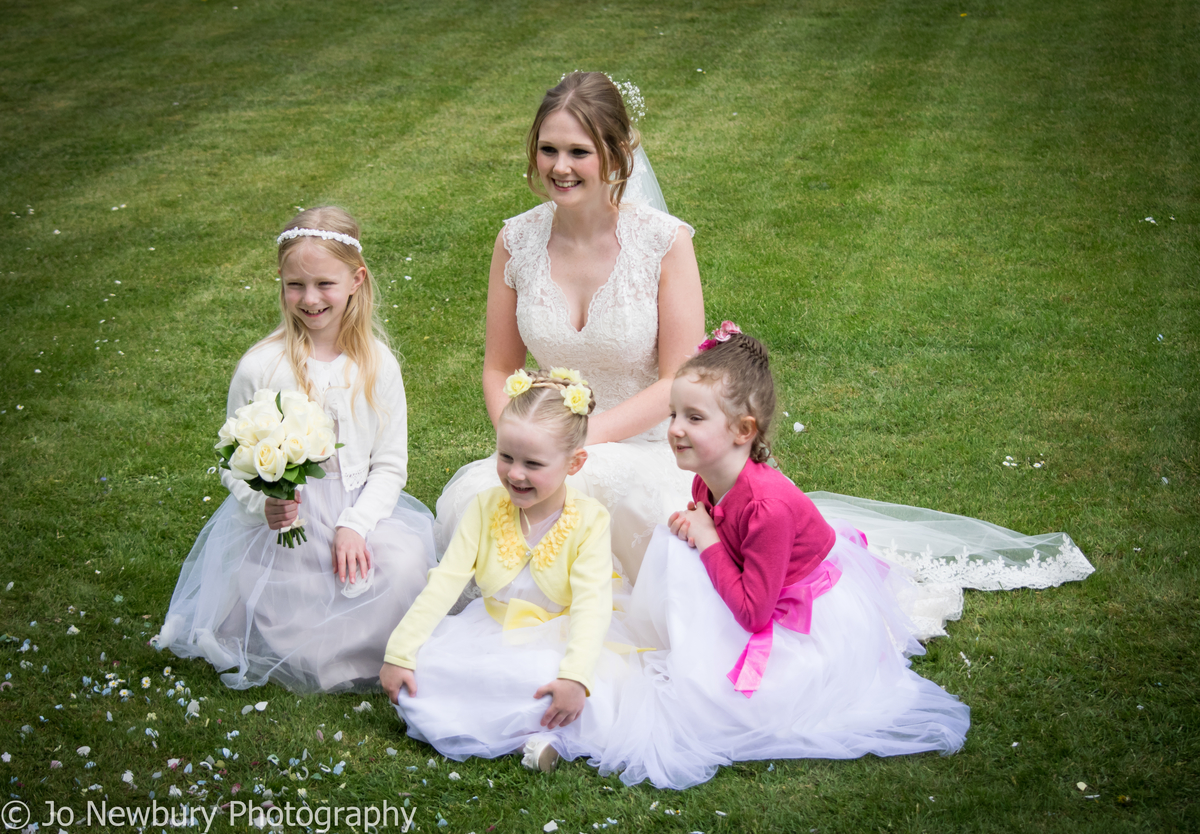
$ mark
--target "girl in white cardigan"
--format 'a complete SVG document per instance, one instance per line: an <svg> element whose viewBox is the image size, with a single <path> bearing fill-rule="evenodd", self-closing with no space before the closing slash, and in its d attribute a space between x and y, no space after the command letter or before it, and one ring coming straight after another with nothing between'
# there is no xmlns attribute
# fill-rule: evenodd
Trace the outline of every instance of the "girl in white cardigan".
<svg viewBox="0 0 1200 834"><path fill-rule="evenodd" d="M431 513L403 490L407 472L406 402L400 368L374 315L375 283L363 260L357 223L342 209L327 207L307 210L293 218L279 238L282 324L241 358L231 383L227 408L230 416L260 389L303 391L335 421L339 450L322 464L327 476L301 487L294 502L268 498L222 470L222 481L231 493L200 534L183 566L157 646L183 657L202 657L227 674L220 676L229 687L241 689L273 680L296 692L359 690L377 685L378 666L392 629L425 585L425 573L435 565ZM276 544L277 529L302 523L309 540L292 549Z"/></svg>

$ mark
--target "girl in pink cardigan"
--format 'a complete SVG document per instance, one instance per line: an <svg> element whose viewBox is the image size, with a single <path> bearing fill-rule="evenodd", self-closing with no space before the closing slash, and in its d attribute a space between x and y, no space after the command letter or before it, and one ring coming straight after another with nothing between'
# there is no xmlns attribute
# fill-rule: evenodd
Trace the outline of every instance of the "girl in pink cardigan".
<svg viewBox="0 0 1200 834"><path fill-rule="evenodd" d="M619 722L600 764L602 771L621 771L627 785L649 779L655 786L679 789L711 779L718 766L741 760L780 758L854 758L869 753L882 756L935 750L947 754L961 748L969 722L969 707L910 669L907 656L924 653L896 599L912 588L897 568L871 556L859 531L831 527L799 488L770 464L765 439L776 403L766 348L727 321L678 372L671 389L669 438L680 468L695 472L689 508L671 515L669 531L660 526L647 552L628 613L642 645L658 648L641 656L647 673L623 695Z"/></svg>

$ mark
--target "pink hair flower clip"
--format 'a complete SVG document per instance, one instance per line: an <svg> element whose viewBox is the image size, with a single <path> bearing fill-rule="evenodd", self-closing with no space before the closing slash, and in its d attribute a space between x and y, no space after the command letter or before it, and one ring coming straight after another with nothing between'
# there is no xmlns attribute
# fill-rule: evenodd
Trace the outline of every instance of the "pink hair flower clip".
<svg viewBox="0 0 1200 834"><path fill-rule="evenodd" d="M714 347L719 343L726 342L735 334L741 334L742 330L734 322L726 320L721 323L721 325L712 332L711 337L702 342L697 348L697 353L706 351Z"/></svg>

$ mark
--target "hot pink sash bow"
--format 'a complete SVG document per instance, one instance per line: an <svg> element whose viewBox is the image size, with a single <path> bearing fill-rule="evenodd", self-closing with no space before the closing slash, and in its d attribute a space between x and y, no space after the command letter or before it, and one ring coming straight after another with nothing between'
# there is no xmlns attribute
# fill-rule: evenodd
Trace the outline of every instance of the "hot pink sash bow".
<svg viewBox="0 0 1200 834"><path fill-rule="evenodd" d="M805 578L782 589L770 623L752 635L733 668L727 675L733 684L735 690L750 698L759 687L772 648L774 623L778 622L782 626L798 633L808 634L811 628L812 606L815 599L831 590L841 577L842 571L829 560L825 560Z"/></svg>

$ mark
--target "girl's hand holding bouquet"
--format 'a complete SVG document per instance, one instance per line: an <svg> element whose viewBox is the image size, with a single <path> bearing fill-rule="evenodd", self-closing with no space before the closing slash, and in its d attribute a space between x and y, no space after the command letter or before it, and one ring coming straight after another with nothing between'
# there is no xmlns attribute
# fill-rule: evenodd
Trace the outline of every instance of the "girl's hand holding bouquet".
<svg viewBox="0 0 1200 834"><path fill-rule="evenodd" d="M240 408L221 428L216 446L221 468L228 469L235 478L245 481L249 487L279 501L298 503L296 487L307 482L308 478L322 479L325 474L319 463L330 457L341 444L335 442L333 420L303 394L295 391L275 392L268 389L259 389L249 404ZM296 539L306 541L302 520L298 519L298 506L286 507L271 502L275 523L292 521L281 528L277 543L294 548Z"/></svg>

